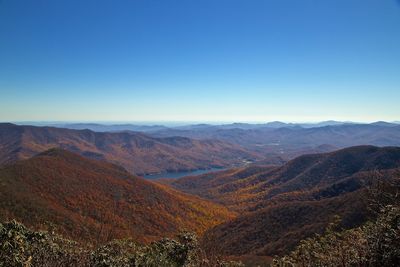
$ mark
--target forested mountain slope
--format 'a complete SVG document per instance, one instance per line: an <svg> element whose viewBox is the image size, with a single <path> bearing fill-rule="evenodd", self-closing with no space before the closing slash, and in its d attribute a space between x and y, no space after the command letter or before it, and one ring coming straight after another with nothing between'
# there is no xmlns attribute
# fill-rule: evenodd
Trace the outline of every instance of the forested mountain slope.
<svg viewBox="0 0 400 267"><path fill-rule="evenodd" d="M239 211L240 215L235 219L217 226L207 232L204 239L206 244L214 250L218 250L225 254L232 255L250 254L269 255L286 252L293 248L300 240L324 230L327 225L335 215L341 216L343 227L353 227L365 222L369 213L366 205L365 188L375 179L376 175L391 177L400 171L400 147L389 147L359 146L344 149L329 153L305 155L299 157L280 167L251 167L232 170L179 179L170 183L175 188L201 196L223 204L233 210Z"/></svg>
<svg viewBox="0 0 400 267"><path fill-rule="evenodd" d="M51 225L55 226L57 232L74 239L92 242L104 242L114 238L124 238L131 237L139 241L148 241L175 234L184 229L201 234L205 230L232 217L232 213L225 208L194 196L190 196L148 181L130 174L121 167L105 162L84 158L74 153L59 149L51 149L29 159L20 161L0 168L0 220L16 219L28 225L37 228L45 228Z"/></svg>

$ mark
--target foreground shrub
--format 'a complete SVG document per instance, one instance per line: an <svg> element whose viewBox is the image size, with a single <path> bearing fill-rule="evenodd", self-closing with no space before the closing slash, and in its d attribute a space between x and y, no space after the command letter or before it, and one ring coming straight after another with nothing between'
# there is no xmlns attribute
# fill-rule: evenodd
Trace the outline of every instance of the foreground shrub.
<svg viewBox="0 0 400 267"><path fill-rule="evenodd" d="M0 266L81 266L85 266L87 261L87 255L86 251L77 246L77 243L69 240L64 239L57 235L53 234L53 235L43 232L35 232L30 230L23 225L14 221L0 224Z"/></svg>
<svg viewBox="0 0 400 267"><path fill-rule="evenodd" d="M42 266L46 267L71 266L120 267L183 267L212 266L229 267L244 266L236 262L229 262L213 259L209 259L199 247L196 236L190 233L183 233L177 236L177 240L166 238L150 244L146 246L139 244L132 240L116 240L95 249L83 248L77 243L63 238L52 233L32 231L16 221L10 221L12 222L0 223L0 267L6 267L15 266L19 267Z"/></svg>

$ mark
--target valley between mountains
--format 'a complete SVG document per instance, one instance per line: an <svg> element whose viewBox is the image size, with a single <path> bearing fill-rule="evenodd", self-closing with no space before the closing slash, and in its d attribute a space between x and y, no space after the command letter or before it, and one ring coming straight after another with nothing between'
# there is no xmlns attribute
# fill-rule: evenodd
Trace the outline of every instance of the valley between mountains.
<svg viewBox="0 0 400 267"><path fill-rule="evenodd" d="M378 179L395 180L400 178L400 146L357 145L316 153L316 147L321 147L322 143L306 144L315 153L301 153L305 148L303 140L292 148L302 155L292 158L287 154L279 158L262 156L259 146L256 150L246 143L215 139L192 139L188 137L155 137L142 132L101 132L51 127L20 126L6 123L0 125L0 221L15 219L34 229L55 231L65 237L86 244L104 244L115 239L131 238L145 244L166 237L172 237L184 230L196 233L204 250L226 257L265 256L284 255L295 249L301 240L323 233L330 223L339 215L342 229L349 229L360 226L373 219L374 215L369 208L368 189ZM224 166L226 170L175 179L146 180L138 175L145 173L198 169ZM371 126L383 128L374 140L397 143L396 126ZM357 126L364 135L367 139L365 127ZM345 146L344 140L337 140L336 145ZM390 132L385 139L383 132ZM325 144L331 150L332 144ZM342 131L338 127L335 133Z"/></svg>

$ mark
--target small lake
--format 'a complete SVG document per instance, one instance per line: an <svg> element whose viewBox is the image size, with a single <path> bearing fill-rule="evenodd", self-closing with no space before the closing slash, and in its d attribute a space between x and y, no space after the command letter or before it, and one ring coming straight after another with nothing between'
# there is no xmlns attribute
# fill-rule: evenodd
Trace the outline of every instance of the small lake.
<svg viewBox="0 0 400 267"><path fill-rule="evenodd" d="M181 177L198 175L212 172L226 170L223 168L209 168L211 169L207 169L190 171L173 172L156 174L143 175L142 177L149 180L162 178L175 179L181 178Z"/></svg>

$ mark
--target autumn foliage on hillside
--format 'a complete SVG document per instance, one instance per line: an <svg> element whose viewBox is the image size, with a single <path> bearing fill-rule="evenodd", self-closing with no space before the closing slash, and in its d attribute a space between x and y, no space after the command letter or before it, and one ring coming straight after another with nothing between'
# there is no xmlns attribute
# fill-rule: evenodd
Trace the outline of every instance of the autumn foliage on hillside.
<svg viewBox="0 0 400 267"><path fill-rule="evenodd" d="M128 132L95 132L88 130L77 130L49 127L19 126L8 123L0 123L0 165L6 163L12 163L18 160L26 159L52 148L60 148L94 159L107 161L122 166L130 172L138 174L181 171L186 170L205 169L215 167L225 167L243 163L247 159L260 159L258 154L247 150L240 146L217 140L196 140L178 136L162 138L154 138L142 133Z"/></svg>
<svg viewBox="0 0 400 267"><path fill-rule="evenodd" d="M121 167L109 163L87 159L73 153L58 149L52 149L27 160L22 161L0 168L0 220L16 219L37 229L54 229L63 236L70 237L76 240L95 243L103 243L113 239L131 237L139 241L149 241L172 235L184 229L200 234L210 227L232 218L233 214L225 208L194 196L190 196L131 175Z"/></svg>
<svg viewBox="0 0 400 267"><path fill-rule="evenodd" d="M274 259L273 266L287 267L296 266L394 266L399 266L400 260L400 173L393 179L379 180L372 185L369 189L370 205L371 210L377 215L376 218L359 227L347 230L344 230L339 227L340 218L338 216L328 227L324 234L315 236L301 241L299 245L289 254L283 257Z"/></svg>
<svg viewBox="0 0 400 267"><path fill-rule="evenodd" d="M288 252L296 246L300 240L311 236L317 233L321 234L332 219L334 215L340 215L342 219L341 226L346 229L359 226L371 217L366 204L365 189L374 179L374 173L378 169L384 177L392 177L400 165L400 148L392 147L381 148L370 146L362 146L348 148L330 153L305 155L297 158L280 167L259 167L255 166L192 177L183 178L171 183L175 188L213 200L239 212L240 216L232 220L216 226L206 232L203 242L212 250L228 255L243 255L247 254L266 255L283 254Z"/></svg>
<svg viewBox="0 0 400 267"><path fill-rule="evenodd" d="M358 146L340 150L329 153L304 155L290 161L282 166L274 167L252 166L179 179L170 183L174 188L221 203L235 210L244 211L253 211L264 207L270 203L281 203L285 201L312 200L336 196L349 191L355 191L363 186L362 182L370 171L379 170L388 170L400 167L400 147L386 147L382 148L371 146Z"/></svg>

